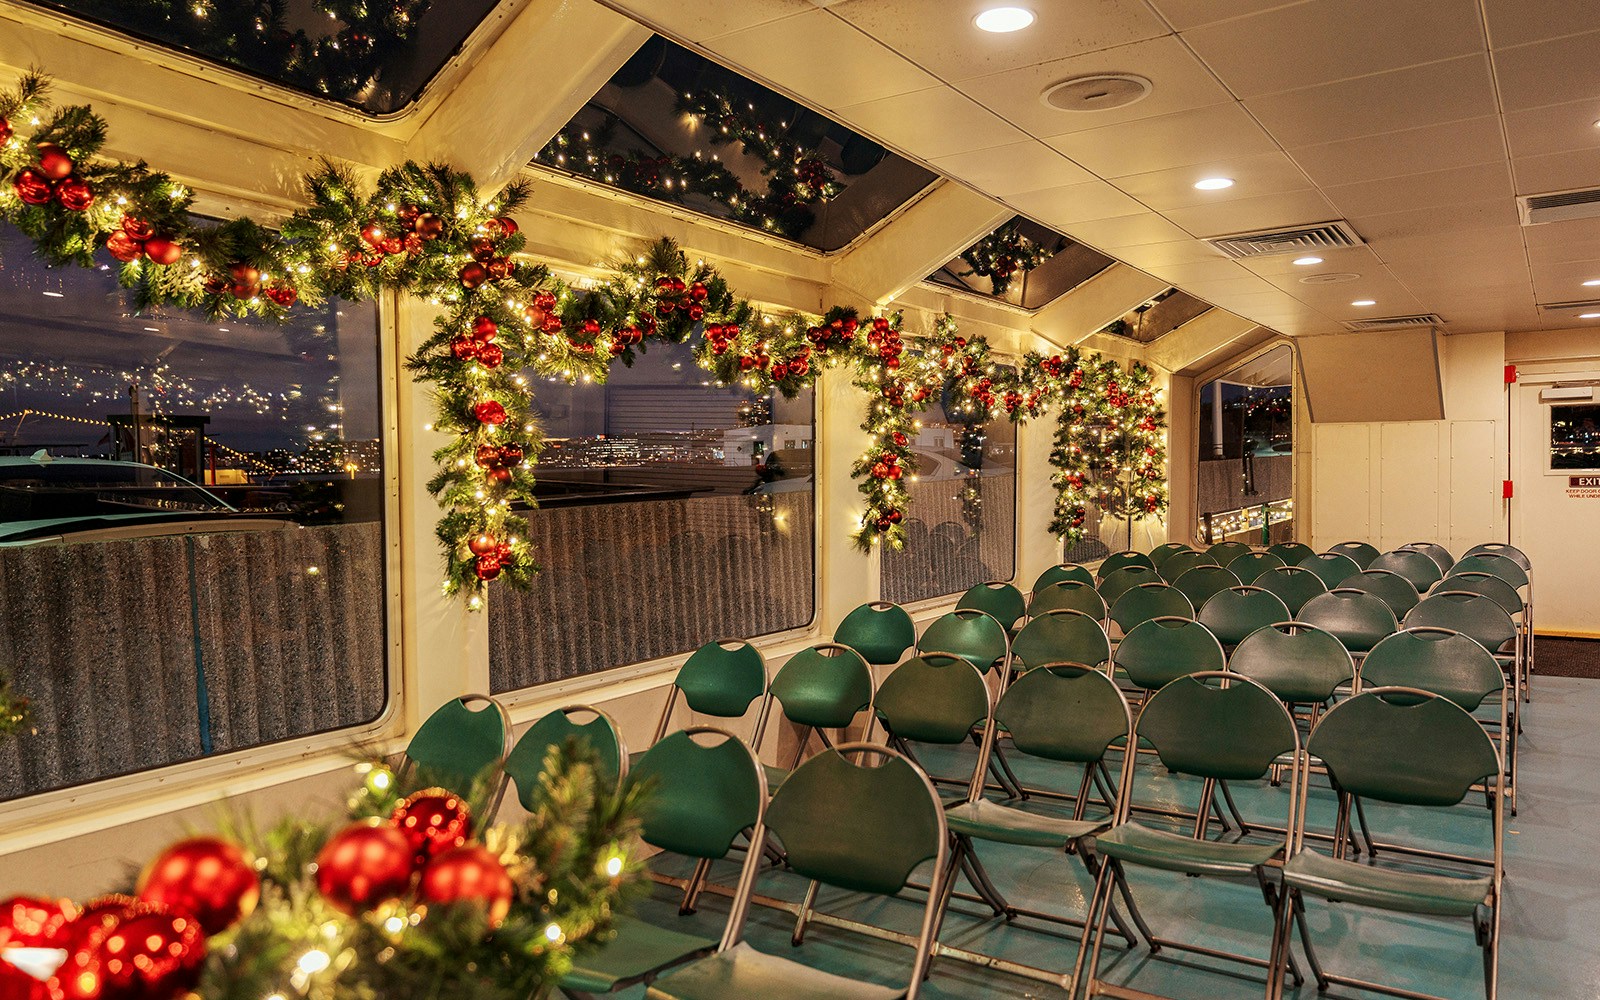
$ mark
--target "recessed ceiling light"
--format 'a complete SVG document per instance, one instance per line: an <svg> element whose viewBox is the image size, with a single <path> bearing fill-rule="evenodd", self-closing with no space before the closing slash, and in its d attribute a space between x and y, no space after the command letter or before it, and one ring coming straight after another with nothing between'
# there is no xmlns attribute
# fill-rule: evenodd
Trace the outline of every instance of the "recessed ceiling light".
<svg viewBox="0 0 1600 1000"><path fill-rule="evenodd" d="M1310 266L1323 263L1325 259L1315 256L1306 256L1294 260L1293 264L1297 266Z"/></svg>
<svg viewBox="0 0 1600 1000"><path fill-rule="evenodd" d="M1582 285L1586 287L1593 287L1600 286L1600 279L1593 279L1582 282Z"/></svg>
<svg viewBox="0 0 1600 1000"><path fill-rule="evenodd" d="M1600 312L1591 312L1589 313L1584 313L1579 315L1579 319L1595 319L1600 318Z"/></svg>
<svg viewBox="0 0 1600 1000"><path fill-rule="evenodd" d="M1023 29L1031 25L1035 19L1034 13L1026 8L1010 6L1003 6L989 9L982 12L975 17L974 22L979 29L993 33L1007 33Z"/></svg>
<svg viewBox="0 0 1600 1000"><path fill-rule="evenodd" d="M1197 190L1212 191L1225 189L1233 186L1235 182L1231 178L1218 177L1202 179L1193 185Z"/></svg>
<svg viewBox="0 0 1600 1000"><path fill-rule="evenodd" d="M1361 307L1368 307L1376 304L1375 300L1365 299L1355 300L1351 303L1352 306Z"/></svg>
<svg viewBox="0 0 1600 1000"><path fill-rule="evenodd" d="M142 329L146 332L160 332L159 328L146 326Z"/></svg>

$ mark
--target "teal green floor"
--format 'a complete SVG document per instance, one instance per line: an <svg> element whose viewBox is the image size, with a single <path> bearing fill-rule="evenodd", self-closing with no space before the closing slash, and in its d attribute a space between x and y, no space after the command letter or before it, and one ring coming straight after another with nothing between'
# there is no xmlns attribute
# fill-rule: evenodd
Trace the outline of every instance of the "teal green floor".
<svg viewBox="0 0 1600 1000"><path fill-rule="evenodd" d="M1519 816L1507 818L1505 899L1500 994L1507 999L1600 997L1600 758L1600 681L1541 677L1525 724ZM1308 918L1327 969L1451 998L1482 997L1481 953L1466 922L1443 922L1311 901ZM1258 887L1129 870L1134 893L1154 931L1162 936L1265 957L1270 918ZM817 925L800 948L790 946L791 914L755 905L746 937L756 947L846 975L885 984L904 983L911 963L908 948ZM1259 997L1264 981L1260 971L1209 959L1115 949L1110 938L1101 973L1106 980L1177 998ZM1090 884L1078 859L1037 849L982 845L979 851L996 883L1015 905L1071 915L1082 914ZM986 907L957 901L940 940L1036 966L1069 971L1077 949L1076 931L1020 919L1012 925L989 918ZM1424 816L1368 809L1378 839L1437 845L1466 854L1488 850L1487 810L1462 806L1445 815ZM1066 992L1052 985L941 958L922 995L933 1000L980 997L1065 998ZM920 893L885 901L823 889L818 908L886 927L914 932L921 913ZM658 885L639 913L653 922L720 933L728 900L707 894L696 915L678 918L673 890ZM1136 801L1193 804L1194 788L1152 765L1141 766ZM1286 790L1265 786L1237 796L1245 818L1281 824L1287 808ZM806 885L792 873L772 871L762 875L757 892L797 900ZM1331 794L1314 781L1309 826L1326 826L1331 818ZM958 772L971 757L928 757L930 767ZM1018 768L1025 783L1045 785L1053 771ZM732 885L734 865L720 863L713 879ZM662 858L657 867L673 874L687 873L676 859ZM1335 985L1329 997L1373 996ZM1289 997L1316 998L1316 986L1309 983ZM642 996L638 988L618 996Z"/></svg>

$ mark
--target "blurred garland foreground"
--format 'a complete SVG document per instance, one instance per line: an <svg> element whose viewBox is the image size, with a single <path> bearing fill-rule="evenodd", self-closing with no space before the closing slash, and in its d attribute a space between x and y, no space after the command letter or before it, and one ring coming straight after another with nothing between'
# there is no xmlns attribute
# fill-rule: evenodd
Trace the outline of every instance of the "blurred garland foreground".
<svg viewBox="0 0 1600 1000"><path fill-rule="evenodd" d="M613 360L629 364L653 342L688 343L719 384L792 395L813 385L823 369L845 365L870 402L862 425L870 441L854 470L865 505L853 537L864 550L879 541L903 547L919 412L942 399L967 417L1035 418L1057 406L1064 431L1055 457L1058 516L1051 530L1073 544L1084 534L1088 506L1144 517L1165 512L1165 417L1149 370L1067 350L1051 356L1028 352L1015 367L995 363L985 340L960 336L948 315L920 337L902 331L900 315L864 317L838 306L821 316L763 313L732 291L719 273L664 238L577 289L517 257L526 244L512 215L529 197L522 181L486 195L469 176L444 166L410 163L385 171L367 191L348 170L328 163L304 180L309 205L272 229L247 217L207 224L191 216L191 192L148 165L96 158L106 141L107 123L86 106L49 109L46 77L31 70L12 91L0 93L0 218L24 232L47 264L92 266L102 250L122 263L118 275L141 312L169 305L219 316L283 317L297 303L315 305L333 296L356 301L394 290L439 307L434 332L406 362L411 374L435 387L436 416L423 430L446 434L429 487L444 511L436 530L444 552L446 593L464 593L480 609L486 583L501 577L525 587L537 571L525 521L511 510L535 505L533 471L542 442L532 411L534 378L603 383Z"/></svg>
<svg viewBox="0 0 1600 1000"><path fill-rule="evenodd" d="M132 894L111 894L81 903L27 895L0 901L0 997L4 1000L176 1000L197 995L208 1000L386 1000L527 1000L545 997L571 966L574 954L606 938L617 907L640 885L636 825L641 789L620 790L596 779L598 760L585 742L551 747L531 814L523 824L480 828L474 817L484 814L500 777L480 781L466 797L425 784L425 777L403 784L384 764L363 764L364 780L350 799L348 819L333 827L292 818L261 834L242 826L221 836L196 836L171 845L145 867Z"/></svg>

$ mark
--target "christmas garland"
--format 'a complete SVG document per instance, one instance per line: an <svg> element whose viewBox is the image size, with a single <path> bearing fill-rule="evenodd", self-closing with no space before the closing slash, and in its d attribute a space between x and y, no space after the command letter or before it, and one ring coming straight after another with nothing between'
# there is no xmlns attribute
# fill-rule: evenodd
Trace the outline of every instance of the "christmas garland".
<svg viewBox="0 0 1600 1000"><path fill-rule="evenodd" d="M474 820L498 779L479 782L472 797L399 779L383 764L364 764L365 780L351 797L347 820L338 827L291 818L262 835L240 829L223 836L196 836L173 844L145 866L133 894L106 895L83 903L21 895L0 903L0 996L17 1000L178 1000L194 991L210 1000L257 1000L272 996L332 1000L402 997L424 1000L521 1000L542 995L570 969L574 952L604 939L617 909L640 882L636 831L641 789L620 790L597 780L598 757L583 743L551 748L531 816L522 825L483 827Z"/></svg>
<svg viewBox="0 0 1600 1000"><path fill-rule="evenodd" d="M1069 546L1082 539L1090 505L1109 518L1161 517L1166 512L1168 499L1164 476L1166 415L1153 384L1154 372L1140 362L1125 371L1113 362L1099 361L1077 368L1068 382L1074 393L1059 412L1050 462L1056 471L1051 478L1057 494L1051 531L1064 538Z"/></svg>
<svg viewBox="0 0 1600 1000"><path fill-rule="evenodd" d="M969 266L970 270L961 272L961 276L976 275L989 278L994 295L1004 296L1017 275L1030 272L1052 257L1056 251L1040 245L1023 234L1013 220L1003 225L962 253L961 257Z"/></svg>
<svg viewBox="0 0 1600 1000"><path fill-rule="evenodd" d="M16 734L29 729L32 717L31 704L28 698L17 693L12 686L12 680L6 671L0 669L0 742Z"/></svg>

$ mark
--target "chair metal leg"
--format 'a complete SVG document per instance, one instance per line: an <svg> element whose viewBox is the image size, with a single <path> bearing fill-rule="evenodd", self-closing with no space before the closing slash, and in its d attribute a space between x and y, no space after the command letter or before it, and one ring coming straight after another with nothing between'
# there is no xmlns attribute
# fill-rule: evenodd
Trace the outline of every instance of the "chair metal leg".
<svg viewBox="0 0 1600 1000"><path fill-rule="evenodd" d="M1303 898L1299 892L1291 890L1288 894L1291 915L1298 928L1302 946L1314 979L1317 983L1319 991L1326 991L1330 984L1315 953L1308 926L1305 919L1305 908Z"/></svg>
<svg viewBox="0 0 1600 1000"><path fill-rule="evenodd" d="M1112 872L1113 882L1121 894L1140 935L1154 954L1158 947L1153 941L1153 937L1128 888L1119 868ZM1129 949L1137 944L1137 940L1128 928L1117 909L1114 900L1110 905L1108 911L1110 918L1116 925L1119 933L1128 943ZM1098 882L1099 874L1098 867L1104 867L1105 862L1086 854L1084 860L1086 867ZM1088 926L1086 922L1084 933L1088 934Z"/></svg>
<svg viewBox="0 0 1600 1000"><path fill-rule="evenodd" d="M700 892L709 873L711 863L709 859L700 859L696 863L692 873L685 886L683 899L680 904L679 916L694 914L696 910Z"/></svg>
<svg viewBox="0 0 1600 1000"><path fill-rule="evenodd" d="M820 883L813 879L809 884L797 914L796 923L792 934L791 943L795 946L802 944L806 927L811 911L814 907Z"/></svg>
<svg viewBox="0 0 1600 1000"><path fill-rule="evenodd" d="M1250 834L1251 830L1242 817L1234 801L1226 781L1218 781L1218 787L1229 812L1237 826L1241 836Z"/></svg>
<svg viewBox="0 0 1600 1000"><path fill-rule="evenodd" d="M1073 984L1069 1000L1091 1000L1096 994L1097 972L1111 892L1110 874L1119 867L1114 859L1106 859L1097 878L1086 917L1085 930L1074 967Z"/></svg>

